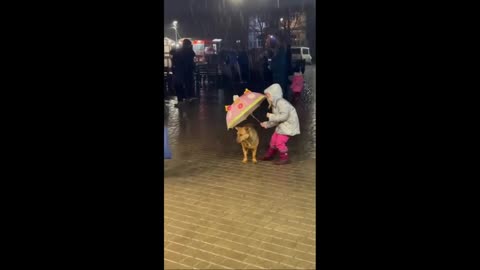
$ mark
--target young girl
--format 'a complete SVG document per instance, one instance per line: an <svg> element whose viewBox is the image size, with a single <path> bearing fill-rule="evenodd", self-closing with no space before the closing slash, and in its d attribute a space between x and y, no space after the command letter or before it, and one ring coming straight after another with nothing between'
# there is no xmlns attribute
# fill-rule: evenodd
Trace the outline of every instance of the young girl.
<svg viewBox="0 0 480 270"><path fill-rule="evenodd" d="M270 128L276 126L276 129L271 138L269 149L263 159L264 161L272 160L277 152L278 151L280 155L280 160L274 163L278 165L288 164L289 163L287 143L290 137L300 134L299 120L295 109L288 101L283 98L282 89L279 84L273 84L264 91L271 108L273 106L273 113L267 113L267 117L269 121L260 123L263 128Z"/></svg>
<svg viewBox="0 0 480 270"><path fill-rule="evenodd" d="M300 73L299 67L295 72L293 76L292 81L291 88L293 92L293 100L294 104L300 97L301 93L304 88L304 79L301 72Z"/></svg>

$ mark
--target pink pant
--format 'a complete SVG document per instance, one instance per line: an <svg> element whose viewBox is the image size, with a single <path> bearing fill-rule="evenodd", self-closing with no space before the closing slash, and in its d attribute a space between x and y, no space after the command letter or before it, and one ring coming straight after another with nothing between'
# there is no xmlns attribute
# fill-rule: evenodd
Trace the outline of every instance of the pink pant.
<svg viewBox="0 0 480 270"><path fill-rule="evenodd" d="M286 135L282 135L275 132L274 132L271 138L270 145L271 148L277 149L281 152L288 152L288 149L286 145L290 137Z"/></svg>

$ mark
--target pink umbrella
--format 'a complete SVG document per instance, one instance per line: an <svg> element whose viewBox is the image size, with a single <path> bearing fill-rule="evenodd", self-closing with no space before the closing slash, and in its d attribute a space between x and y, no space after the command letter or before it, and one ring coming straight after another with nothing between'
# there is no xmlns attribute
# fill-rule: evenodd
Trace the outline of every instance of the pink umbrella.
<svg viewBox="0 0 480 270"><path fill-rule="evenodd" d="M227 113L226 117L227 129L230 129L236 126L243 121L257 109L265 98L265 95L259 93L251 92L250 90L246 89L243 95L235 99L233 105L225 106ZM255 119L257 118L252 115Z"/></svg>

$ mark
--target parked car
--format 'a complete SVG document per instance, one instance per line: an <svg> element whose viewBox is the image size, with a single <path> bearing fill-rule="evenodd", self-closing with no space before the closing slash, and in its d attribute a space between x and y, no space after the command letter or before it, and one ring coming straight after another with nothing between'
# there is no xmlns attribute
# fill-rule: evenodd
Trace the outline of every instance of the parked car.
<svg viewBox="0 0 480 270"><path fill-rule="evenodd" d="M292 47L291 50L292 57L292 61L291 63L294 70L300 69L301 72L304 73L306 64L312 64L312 58L310 54L310 49L307 47Z"/></svg>
<svg viewBox="0 0 480 270"><path fill-rule="evenodd" d="M312 57L310 54L310 49L307 47L293 47L291 48L292 56L292 62L295 61L303 61L307 64L312 64Z"/></svg>

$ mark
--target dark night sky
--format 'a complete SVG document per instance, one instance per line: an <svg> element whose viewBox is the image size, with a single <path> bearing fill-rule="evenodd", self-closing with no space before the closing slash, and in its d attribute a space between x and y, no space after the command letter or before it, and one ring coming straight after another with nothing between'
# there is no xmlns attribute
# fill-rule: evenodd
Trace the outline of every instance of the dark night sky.
<svg viewBox="0 0 480 270"><path fill-rule="evenodd" d="M164 0L164 31L166 37L174 38L174 30L170 28L173 21L177 19L179 26L179 34L184 37L222 38L226 35L235 36L238 32L243 31L248 28L247 23L248 13L255 10L262 9L276 9L277 0ZM280 7L293 6L301 6L304 4L311 7L315 5L314 0L280 0ZM242 14L235 16L229 16L233 19L227 30L214 21L220 17L228 17L229 13ZM222 9L225 2L226 11Z"/></svg>
<svg viewBox="0 0 480 270"><path fill-rule="evenodd" d="M189 13L189 6L193 6L198 9L209 10L214 6L223 6L223 2L227 6L232 6L238 9L247 9L270 8L276 8L277 2L276 0L164 0L165 16L166 18L170 16L170 18L184 14ZM316 2L313 0L279 0L280 5L281 7L292 6L298 6L303 3L308 4L313 4Z"/></svg>

